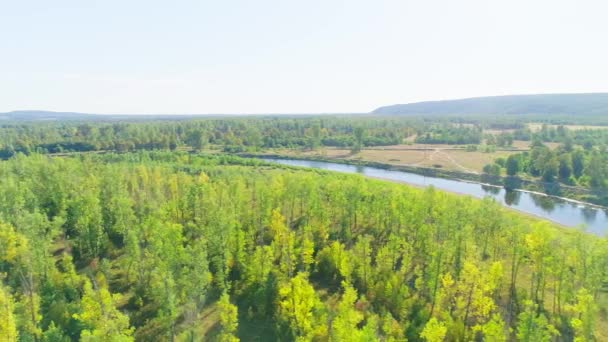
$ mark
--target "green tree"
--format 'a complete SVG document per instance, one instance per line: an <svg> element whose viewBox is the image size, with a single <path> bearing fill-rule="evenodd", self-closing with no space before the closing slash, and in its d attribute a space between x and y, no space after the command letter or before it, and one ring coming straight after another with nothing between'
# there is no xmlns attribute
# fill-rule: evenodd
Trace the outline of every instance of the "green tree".
<svg viewBox="0 0 608 342"><path fill-rule="evenodd" d="M531 301L526 301L525 306L525 310L518 315L517 336L518 341L527 342L542 342L551 341L553 337L559 335L558 331L548 321L544 314L540 313L537 313L537 306Z"/></svg>
<svg viewBox="0 0 608 342"><path fill-rule="evenodd" d="M483 172L486 174L494 176L500 176L500 173L501 169L499 165L494 163L492 164L488 164L483 167Z"/></svg>
<svg viewBox="0 0 608 342"><path fill-rule="evenodd" d="M262 137L258 128L254 126L250 126L245 133L245 138L244 142L246 146L250 146L251 147L255 150L262 146Z"/></svg>
<svg viewBox="0 0 608 342"><path fill-rule="evenodd" d="M90 260L100 255L104 246L105 239L104 238L103 225L100 200L97 186L99 180L95 177L91 177L83 181L85 182L80 190L81 194L73 199L68 207L67 214L68 215L66 224L73 230L77 237L77 246L83 257Z"/></svg>
<svg viewBox="0 0 608 342"><path fill-rule="evenodd" d="M205 148L208 143L208 138L205 132L201 129L197 129L197 130L192 131L189 135L186 140L186 143L191 146L194 150L199 151L200 151Z"/></svg>
<svg viewBox="0 0 608 342"><path fill-rule="evenodd" d="M321 127L319 122L316 122L312 124L311 131L311 135L309 138L309 147L312 151L318 149L321 144Z"/></svg>
<svg viewBox="0 0 608 342"><path fill-rule="evenodd" d="M543 180L551 183L558 174L559 170L559 162L557 158L551 153L547 153L547 154L541 158L544 158L541 170Z"/></svg>
<svg viewBox="0 0 608 342"><path fill-rule="evenodd" d="M515 155L509 155L509 157L507 158L505 166L507 175L512 176L516 176L520 171L520 167L519 158Z"/></svg>
<svg viewBox="0 0 608 342"><path fill-rule="evenodd" d="M355 245L352 250L353 273L359 280L361 287L359 288L367 289L368 286L371 280L372 272L372 266L371 259L372 249L371 245L372 239L369 235L359 236Z"/></svg>
<svg viewBox="0 0 608 342"><path fill-rule="evenodd" d="M51 322L51 323L47 330L44 332L43 337L43 341L46 342L69 342L71 341L69 337L65 335L63 331L58 327L56 326L54 322Z"/></svg>
<svg viewBox="0 0 608 342"><path fill-rule="evenodd" d="M352 148L352 153L356 153L360 152L363 146L365 131L363 127L362 126L358 126L354 128L354 135L355 139L354 144Z"/></svg>
<svg viewBox="0 0 608 342"><path fill-rule="evenodd" d="M235 336L238 326L238 316L237 307L230 303L230 298L228 294L224 293L220 298L218 305L220 320L220 327L219 342L237 342L240 340Z"/></svg>
<svg viewBox="0 0 608 342"><path fill-rule="evenodd" d="M562 154L559 158L559 168L558 175L559 173L559 178L563 180L568 180L572 174L572 159L570 154Z"/></svg>
<svg viewBox="0 0 608 342"><path fill-rule="evenodd" d="M579 148L572 153L572 170L574 175L577 179L581 177L583 174L585 164L584 161L584 154Z"/></svg>
<svg viewBox="0 0 608 342"><path fill-rule="evenodd" d="M603 187L607 178L606 175L606 164L602 157L599 153L595 152L592 155L590 160L585 169L586 174L589 178L590 185L593 187Z"/></svg>

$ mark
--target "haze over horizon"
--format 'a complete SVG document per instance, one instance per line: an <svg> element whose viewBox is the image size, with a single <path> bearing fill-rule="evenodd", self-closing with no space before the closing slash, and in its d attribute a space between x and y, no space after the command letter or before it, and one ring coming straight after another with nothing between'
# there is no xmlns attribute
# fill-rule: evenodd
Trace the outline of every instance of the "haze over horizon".
<svg viewBox="0 0 608 342"><path fill-rule="evenodd" d="M608 4L601 1L512 1L508 2L469 0L459 2L367 1L309 1L305 3L270 1L246 2L180 1L168 9L157 2L142 1L85 3L59 0L49 10L42 1L10 2L2 5L0 13L0 73L4 76L0 88L0 112L27 109L113 114L288 113L368 112L383 105L424 101L515 94L606 92L608 46L602 44L608 24L604 19Z"/></svg>

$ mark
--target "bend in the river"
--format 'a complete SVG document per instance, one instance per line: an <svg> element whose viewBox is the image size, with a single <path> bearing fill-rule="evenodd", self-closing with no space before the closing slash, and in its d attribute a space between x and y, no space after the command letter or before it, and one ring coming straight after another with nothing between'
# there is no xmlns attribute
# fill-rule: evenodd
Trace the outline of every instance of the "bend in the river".
<svg viewBox="0 0 608 342"><path fill-rule="evenodd" d="M460 194L470 195L479 198L483 198L489 196L506 207L553 221L562 225L573 227L584 226L588 232L603 236L608 230L608 212L604 209L591 205L573 202L558 198L525 191L509 190L495 186L489 186L482 184L435 177L430 177L408 172L382 169L373 167L352 165L328 162L290 159L263 159L267 161L287 165L313 168L348 173L357 173L365 176L407 183L418 186L433 186L438 189Z"/></svg>

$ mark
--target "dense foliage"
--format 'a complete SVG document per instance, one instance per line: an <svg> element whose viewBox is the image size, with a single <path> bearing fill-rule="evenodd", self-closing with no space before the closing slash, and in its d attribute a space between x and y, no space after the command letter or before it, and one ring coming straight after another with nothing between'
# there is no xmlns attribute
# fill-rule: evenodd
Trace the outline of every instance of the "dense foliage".
<svg viewBox="0 0 608 342"><path fill-rule="evenodd" d="M528 130L530 136L524 137L531 140L531 150L511 155L507 158L498 158L493 165L486 165L484 172L496 175L500 174L502 167L507 175L514 176L521 174L539 178L546 182L559 182L569 185L578 185L601 190L608 188L608 129L587 129L571 131L562 126L551 127L545 125L537 132L533 133ZM557 148L552 149L545 145L544 142L561 142ZM520 133L515 132L516 136Z"/></svg>
<svg viewBox="0 0 608 342"><path fill-rule="evenodd" d="M362 117L329 117L271 118L259 117L257 118L232 118L191 120L120 122L96 122L8 123L0 126L0 158L7 158L19 152L27 154L34 152L43 153L53 153L75 151L93 151L106 150L121 151L188 148L199 150L211 145L218 146L229 152L254 151L260 148L308 148L312 149L322 146L355 147L399 144L414 132L412 125L423 125L410 120L392 119L373 119Z"/></svg>
<svg viewBox="0 0 608 342"><path fill-rule="evenodd" d="M428 128L424 131L419 131L415 140L417 143L434 144L479 144L482 139L482 129L478 126L472 126L472 127L460 125L448 124L437 126L435 126Z"/></svg>
<svg viewBox="0 0 608 342"><path fill-rule="evenodd" d="M526 152L509 156L504 162L504 166L508 175L514 176L520 172L524 172L532 176L540 177L545 181L551 182L557 180L570 185L576 184L588 186L594 188L606 188L608 179L608 161L606 151L577 149L569 149L562 146L556 150L552 150L544 146L536 146L530 152Z"/></svg>
<svg viewBox="0 0 608 342"><path fill-rule="evenodd" d="M490 200L481 201L428 189L422 190L354 176L265 165L255 160L221 156L200 157L178 152L142 152L135 154L84 155L71 157L16 156L0 165L0 336L25 341L92 341L235 340L403 341L482 340L493 341L606 340L608 240L576 231L568 231L505 210Z"/></svg>
<svg viewBox="0 0 608 342"><path fill-rule="evenodd" d="M534 132L529 128L517 128L512 134L516 140L532 141L537 140L544 142L555 142L567 144L574 144L583 146L587 149L596 146L608 145L608 128L598 129L600 127L573 130L569 129L565 126L561 125L555 126L550 126L545 124L541 126L540 130Z"/></svg>

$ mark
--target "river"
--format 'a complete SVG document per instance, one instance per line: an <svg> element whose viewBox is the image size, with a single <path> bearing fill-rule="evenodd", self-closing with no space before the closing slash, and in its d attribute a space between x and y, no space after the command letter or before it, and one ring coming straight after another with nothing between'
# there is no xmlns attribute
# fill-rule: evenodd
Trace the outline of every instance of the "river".
<svg viewBox="0 0 608 342"><path fill-rule="evenodd" d="M478 198L490 197L504 206L510 208L555 222L565 226L574 227L583 227L586 231L603 237L608 229L608 210L591 205L573 202L554 197L517 190L506 190L501 187L491 186L451 179L432 177L401 171L388 170L365 166L358 166L336 163L304 160L284 159L270 159L264 158L265 161L287 165L327 170L346 173L357 173L365 176L407 183L418 186L433 186L438 189L460 194L469 195Z"/></svg>

